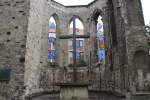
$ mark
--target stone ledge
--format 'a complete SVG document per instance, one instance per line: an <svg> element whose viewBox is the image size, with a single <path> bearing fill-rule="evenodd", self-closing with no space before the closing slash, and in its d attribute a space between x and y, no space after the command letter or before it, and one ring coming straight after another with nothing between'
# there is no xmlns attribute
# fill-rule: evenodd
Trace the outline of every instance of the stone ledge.
<svg viewBox="0 0 150 100"><path fill-rule="evenodd" d="M150 92L144 92L140 91L142 92L135 92L137 93L131 95L135 96L140 96L149 95L150 97Z"/></svg>
<svg viewBox="0 0 150 100"><path fill-rule="evenodd" d="M44 95L48 95L57 94L61 93L58 91L42 91L44 92L39 92L31 94L32 95L25 96L25 100L30 100L32 98L38 97Z"/></svg>
<svg viewBox="0 0 150 100"><path fill-rule="evenodd" d="M69 82L71 83L56 83L57 86L61 86L64 87L62 86L73 87L80 87L89 86L91 84L87 83L83 83L77 82L78 83L73 83Z"/></svg>
<svg viewBox="0 0 150 100"><path fill-rule="evenodd" d="M91 92L96 93L103 93L117 97L121 98L125 98L126 95L123 93L115 91L103 90L91 90L89 92L93 93Z"/></svg>

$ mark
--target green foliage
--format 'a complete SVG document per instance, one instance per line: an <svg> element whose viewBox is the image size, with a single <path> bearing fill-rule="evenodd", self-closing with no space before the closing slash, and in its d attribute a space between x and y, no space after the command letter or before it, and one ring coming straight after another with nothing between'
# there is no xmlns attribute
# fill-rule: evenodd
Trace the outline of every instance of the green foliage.
<svg viewBox="0 0 150 100"><path fill-rule="evenodd" d="M0 70L2 67L2 65L0 65Z"/></svg>
<svg viewBox="0 0 150 100"><path fill-rule="evenodd" d="M146 25L145 28L145 33L148 37L150 34L150 25Z"/></svg>
<svg viewBox="0 0 150 100"><path fill-rule="evenodd" d="M59 67L59 64L56 62L50 62L49 65L51 67Z"/></svg>
<svg viewBox="0 0 150 100"><path fill-rule="evenodd" d="M84 59L81 59L77 61L77 66L81 67L86 66L87 66L87 64Z"/></svg>
<svg viewBox="0 0 150 100"><path fill-rule="evenodd" d="M150 45L145 46L149 49L150 49Z"/></svg>
<svg viewBox="0 0 150 100"><path fill-rule="evenodd" d="M0 71L1 69L5 69L7 68L3 66L5 65L0 65Z"/></svg>
<svg viewBox="0 0 150 100"><path fill-rule="evenodd" d="M145 28L145 33L147 37L148 43L146 47L149 49L150 49L150 25L146 25Z"/></svg>
<svg viewBox="0 0 150 100"><path fill-rule="evenodd" d="M81 59L77 61L76 64L77 67L83 67L87 66L87 64L84 59ZM70 64L67 66L72 67L73 67L73 64Z"/></svg>

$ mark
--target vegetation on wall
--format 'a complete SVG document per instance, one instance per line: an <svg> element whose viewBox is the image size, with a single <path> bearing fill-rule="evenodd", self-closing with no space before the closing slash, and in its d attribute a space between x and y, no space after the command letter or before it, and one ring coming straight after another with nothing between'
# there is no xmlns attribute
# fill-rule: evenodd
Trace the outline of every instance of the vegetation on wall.
<svg viewBox="0 0 150 100"><path fill-rule="evenodd" d="M145 28L145 33L147 37L148 41L148 45L147 46L149 50L150 48L150 24L148 25L146 25Z"/></svg>
<svg viewBox="0 0 150 100"><path fill-rule="evenodd" d="M83 66L87 66L87 64L84 59L79 59L81 60L77 61L77 65L82 67Z"/></svg>
<svg viewBox="0 0 150 100"><path fill-rule="evenodd" d="M147 36L150 35L150 24L148 25L146 25L145 28L145 32Z"/></svg>
<svg viewBox="0 0 150 100"><path fill-rule="evenodd" d="M87 66L87 62L83 59L79 59L76 63L76 66L79 67L83 67ZM70 64L67 66L72 67L73 67L73 64Z"/></svg>
<svg viewBox="0 0 150 100"><path fill-rule="evenodd" d="M59 67L59 64L56 62L51 62L50 61L49 66L54 68L55 67Z"/></svg>

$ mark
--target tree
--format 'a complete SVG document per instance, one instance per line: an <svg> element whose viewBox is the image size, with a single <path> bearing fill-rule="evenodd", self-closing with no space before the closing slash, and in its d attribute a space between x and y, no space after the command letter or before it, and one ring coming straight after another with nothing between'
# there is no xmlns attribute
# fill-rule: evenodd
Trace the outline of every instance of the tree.
<svg viewBox="0 0 150 100"><path fill-rule="evenodd" d="M150 25L146 25L145 28L145 32L148 37L150 36Z"/></svg>
<svg viewBox="0 0 150 100"><path fill-rule="evenodd" d="M147 36L148 42L148 46L147 46L150 51L150 25L146 25L145 28L145 33Z"/></svg>

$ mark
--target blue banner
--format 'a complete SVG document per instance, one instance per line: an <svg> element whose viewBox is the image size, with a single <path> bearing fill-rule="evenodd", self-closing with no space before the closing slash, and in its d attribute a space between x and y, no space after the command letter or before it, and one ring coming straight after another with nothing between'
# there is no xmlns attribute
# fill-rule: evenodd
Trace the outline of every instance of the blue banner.
<svg viewBox="0 0 150 100"><path fill-rule="evenodd" d="M76 60L80 60L80 52L76 52Z"/></svg>
<svg viewBox="0 0 150 100"><path fill-rule="evenodd" d="M56 24L54 22L50 22L49 25L49 29L55 29L56 31Z"/></svg>
<svg viewBox="0 0 150 100"><path fill-rule="evenodd" d="M97 37L99 38L104 37L104 35L102 31L101 33L97 33Z"/></svg>
<svg viewBox="0 0 150 100"><path fill-rule="evenodd" d="M97 30L101 30L103 27L102 23L98 23L97 26Z"/></svg>
<svg viewBox="0 0 150 100"><path fill-rule="evenodd" d="M105 49L103 48L99 48L98 51L98 59L101 64L105 64Z"/></svg>
<svg viewBox="0 0 150 100"><path fill-rule="evenodd" d="M102 37L98 37L97 40L100 41L104 41L104 36L100 36Z"/></svg>
<svg viewBox="0 0 150 100"><path fill-rule="evenodd" d="M56 43L56 38L52 37L49 37L48 40L49 45L51 43L53 43L54 46Z"/></svg>
<svg viewBox="0 0 150 100"><path fill-rule="evenodd" d="M76 48L80 48L80 41L78 40L76 40Z"/></svg>
<svg viewBox="0 0 150 100"><path fill-rule="evenodd" d="M48 52L48 59L51 60L55 60L56 58L56 50L52 50Z"/></svg>

